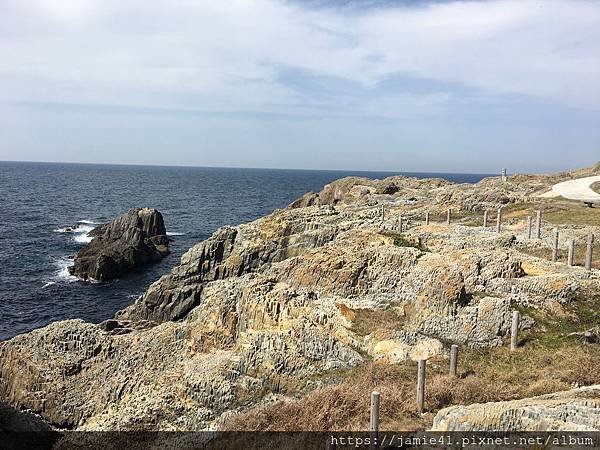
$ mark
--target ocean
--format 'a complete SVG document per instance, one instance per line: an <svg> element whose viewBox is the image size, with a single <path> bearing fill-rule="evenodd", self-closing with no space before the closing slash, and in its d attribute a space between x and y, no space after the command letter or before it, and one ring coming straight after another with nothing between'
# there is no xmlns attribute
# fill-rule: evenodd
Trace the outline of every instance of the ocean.
<svg viewBox="0 0 600 450"><path fill-rule="evenodd" d="M219 227L247 222L284 207L308 191L319 191L326 184L341 177L355 175L379 178L397 174L425 177L442 177L455 182L476 182L487 175L477 174L452 174L219 168L0 162L0 336L3 340L59 320L78 318L96 323L112 317L114 313L131 303L154 281L177 264L182 254L194 244L207 238ZM104 283L82 282L69 275L67 268L70 264L69 256L77 252L90 239L86 234L96 225L108 221L133 207L154 207L162 212L171 240L171 254L156 265L118 280ZM78 225L77 233L68 232L67 227Z"/></svg>

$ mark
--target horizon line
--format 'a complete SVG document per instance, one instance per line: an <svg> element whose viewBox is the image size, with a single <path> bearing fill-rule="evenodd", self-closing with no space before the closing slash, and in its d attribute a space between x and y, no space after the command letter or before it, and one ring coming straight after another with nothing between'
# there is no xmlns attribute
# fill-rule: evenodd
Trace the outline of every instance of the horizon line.
<svg viewBox="0 0 600 450"><path fill-rule="evenodd" d="M108 166L145 167L193 168L218 169L236 169L259 170L290 171L309 171L332 172L382 173L415 174L441 174L464 175L473 175L500 176L501 169L498 174L482 172L455 172L408 170L403 171L395 170L383 170L379 169L375 170L351 169L302 168L268 167L256 167L195 165L136 163L85 162L73 161L53 161L31 160L0 160L0 163L22 163L45 164L54 164L58 165L63 164L71 165ZM512 173L517 175L517 172Z"/></svg>

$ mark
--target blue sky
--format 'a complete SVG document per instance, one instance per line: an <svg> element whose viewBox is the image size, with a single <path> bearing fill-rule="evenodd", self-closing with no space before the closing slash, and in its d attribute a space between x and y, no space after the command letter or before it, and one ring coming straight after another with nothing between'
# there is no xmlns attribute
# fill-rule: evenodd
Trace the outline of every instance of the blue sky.
<svg viewBox="0 0 600 450"><path fill-rule="evenodd" d="M600 2L590 0L377 1L183 0L176 2L165 0L2 0L0 8L0 160L29 160L86 162L411 171L492 172L507 166L513 171L542 172L589 165L600 158Z"/></svg>

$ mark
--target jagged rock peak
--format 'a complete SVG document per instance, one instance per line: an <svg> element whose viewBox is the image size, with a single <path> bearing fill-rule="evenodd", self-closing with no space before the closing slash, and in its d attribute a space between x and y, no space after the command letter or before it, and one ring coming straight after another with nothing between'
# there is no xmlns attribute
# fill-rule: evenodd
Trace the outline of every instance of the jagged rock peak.
<svg viewBox="0 0 600 450"><path fill-rule="evenodd" d="M163 216L158 210L150 208L136 208L130 210L108 223L99 226L89 233L94 237L92 241L76 254L73 267L69 268L70 273L85 280L90 279L104 281L116 278L134 269L139 268L160 260L169 253L167 236Z"/></svg>

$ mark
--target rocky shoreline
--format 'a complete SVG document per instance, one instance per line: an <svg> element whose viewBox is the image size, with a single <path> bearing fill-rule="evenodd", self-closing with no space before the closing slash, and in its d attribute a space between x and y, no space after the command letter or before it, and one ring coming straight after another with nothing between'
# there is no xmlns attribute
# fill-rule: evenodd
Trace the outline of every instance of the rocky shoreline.
<svg viewBox="0 0 600 450"><path fill-rule="evenodd" d="M600 272L554 263L545 256L556 222L544 221L542 239L528 239L525 218L537 209L546 209L550 218L559 208L583 208L578 204L540 197L556 182L600 172L598 166L583 171L548 175L485 179L475 185L451 183L445 180L396 177L379 180L351 177L333 182L318 193L308 193L284 209L249 223L222 228L184 254L179 265L151 285L141 297L111 320L98 325L76 320L62 321L0 343L0 400L14 407L35 412L55 428L75 430L202 430L218 428L234 414L267 406L277 400L300 397L325 385L324 374L339 374L368 363L403 365L419 359L446 358L450 344L491 351L506 344L513 308L530 308L547 317L582 299L600 294ZM560 247L563 252L570 239L582 240L590 233L600 234L600 223L584 219L579 223L562 223ZM442 429L460 429L473 413L456 409L433 422ZM482 213L504 208L502 232L480 226ZM509 423L515 429L527 429L526 411ZM536 321L525 313L521 330L536 329ZM452 208L452 223L446 223L446 211ZM600 428L597 417L585 425ZM506 425L502 420L493 423L499 427Z"/></svg>

